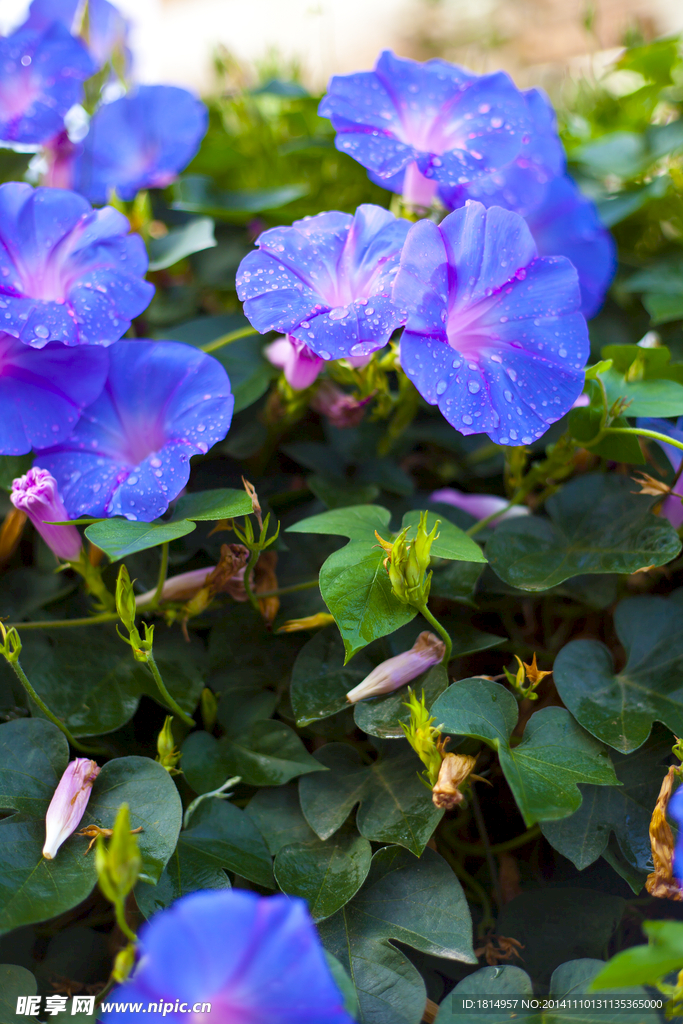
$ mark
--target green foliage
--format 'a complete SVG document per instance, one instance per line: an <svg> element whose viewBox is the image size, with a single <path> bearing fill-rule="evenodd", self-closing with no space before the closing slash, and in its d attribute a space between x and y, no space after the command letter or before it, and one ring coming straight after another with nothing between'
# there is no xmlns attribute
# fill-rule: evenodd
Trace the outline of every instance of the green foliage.
<svg viewBox="0 0 683 1024"><path fill-rule="evenodd" d="M647 945L637 945L618 954L605 965L593 981L595 988L609 989L635 983L642 985L654 985L672 971L680 971L683 966L683 923L672 921L645 921L642 928L649 940Z"/></svg>

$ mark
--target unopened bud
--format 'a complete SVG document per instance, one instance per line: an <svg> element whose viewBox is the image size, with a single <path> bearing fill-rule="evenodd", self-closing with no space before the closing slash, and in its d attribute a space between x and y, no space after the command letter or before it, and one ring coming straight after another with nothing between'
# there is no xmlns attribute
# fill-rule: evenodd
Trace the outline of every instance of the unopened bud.
<svg viewBox="0 0 683 1024"><path fill-rule="evenodd" d="M135 964L136 958L136 946L132 942L117 953L112 970L112 978L119 983L125 981L129 976Z"/></svg>
<svg viewBox="0 0 683 1024"><path fill-rule="evenodd" d="M123 624L130 633L135 632L136 602L132 584L126 567L123 563L120 568L117 580L115 597L116 601L116 608L119 616Z"/></svg>
<svg viewBox="0 0 683 1024"><path fill-rule="evenodd" d="M442 661L445 651L445 644L431 632L424 631L419 636L411 649L381 663L360 683L345 695L349 704L364 699L392 692L419 676L432 666Z"/></svg>
<svg viewBox="0 0 683 1024"><path fill-rule="evenodd" d="M435 806L441 809L449 810L460 804L464 798L458 787L467 779L473 769L476 761L474 756L452 753L446 753L441 764L437 781L432 789L432 799Z"/></svg>
<svg viewBox="0 0 683 1024"><path fill-rule="evenodd" d="M63 843L78 827L88 804L93 784L101 770L95 761L85 758L78 758L68 765L54 793L46 814L46 838L42 853L47 860L52 860Z"/></svg>
<svg viewBox="0 0 683 1024"><path fill-rule="evenodd" d="M321 628L333 623L335 621L334 616L328 613L317 613L317 614L297 619L287 620L282 626L278 628L277 633L285 633L296 632Z"/></svg>
<svg viewBox="0 0 683 1024"><path fill-rule="evenodd" d="M200 701L201 714L204 727L207 732L212 733L216 724L217 714L217 703L216 698L213 692L210 688L206 687L202 690Z"/></svg>
<svg viewBox="0 0 683 1024"><path fill-rule="evenodd" d="M98 836L95 853L95 860L100 888L107 899L114 904L119 903L127 897L137 882L142 863L136 834L131 832L129 806L124 803L119 809L108 848L102 836Z"/></svg>
<svg viewBox="0 0 683 1024"><path fill-rule="evenodd" d="M61 522L69 519L69 515L59 494L56 481L47 470L35 467L31 469L23 476L13 480L10 498L13 505L27 515L36 529L57 557L69 561L78 561L81 555L82 545L81 537L76 527L65 525L49 525L55 522Z"/></svg>
<svg viewBox="0 0 683 1024"><path fill-rule="evenodd" d="M264 349L264 355L271 364L283 370L285 379L293 390L304 390L312 385L322 370L324 365L323 359L316 355L305 343L298 341L288 334L287 336L278 338Z"/></svg>
<svg viewBox="0 0 683 1024"><path fill-rule="evenodd" d="M365 407L371 401L372 395L358 399L344 392L331 382L324 380L311 401L311 408L326 417L332 426L341 429L357 426L362 420L365 414Z"/></svg>
<svg viewBox="0 0 683 1024"><path fill-rule="evenodd" d="M414 540L408 542L407 535L411 528L405 526L392 542L383 540L376 531L376 537L388 556L384 563L389 575L393 593L401 602L418 607L425 605L428 598L432 574L427 572L430 562L432 545L438 534L439 521L437 520L431 532L427 532L427 511L421 514Z"/></svg>
<svg viewBox="0 0 683 1024"><path fill-rule="evenodd" d="M0 636L2 640L2 644L0 647L0 652L10 664L17 662L22 649L22 644L16 628L12 627L8 630L0 620Z"/></svg>
<svg viewBox="0 0 683 1024"><path fill-rule="evenodd" d="M157 750L158 754L156 761L171 774L177 774L177 766L182 756L176 745L172 730L173 716L167 716L157 739Z"/></svg>

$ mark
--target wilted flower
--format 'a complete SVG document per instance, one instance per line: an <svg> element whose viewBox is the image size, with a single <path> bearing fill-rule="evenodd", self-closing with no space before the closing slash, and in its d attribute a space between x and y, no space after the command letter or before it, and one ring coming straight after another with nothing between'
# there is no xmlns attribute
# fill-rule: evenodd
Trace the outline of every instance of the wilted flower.
<svg viewBox="0 0 683 1024"><path fill-rule="evenodd" d="M383 51L373 71L333 77L319 108L320 116L329 117L337 133L336 146L373 172L373 178L390 179L405 169L404 196L407 202L427 206L438 184L458 186L507 164L517 156L529 125L525 99L506 73L478 76L438 58L424 63L397 57L390 51Z"/></svg>
<svg viewBox="0 0 683 1024"><path fill-rule="evenodd" d="M73 192L50 188L33 188L26 183L8 182L0 186L0 316L3 331L36 348L43 348L49 341L59 341L70 346L82 344L108 345L117 340L129 329L131 320L145 309L154 294L154 287L143 279L149 262L140 236L129 234L129 223L119 212L110 207L94 211L87 200Z"/></svg>
<svg viewBox="0 0 683 1024"><path fill-rule="evenodd" d="M219 362L195 347L171 341L122 341L109 348L110 370L104 390L98 399L87 407L69 439L40 453L37 461L57 478L64 503L72 518L85 514L97 516L120 516L149 522L162 514L188 481L191 455L206 453L213 444L224 438L230 425L234 403L227 374Z"/></svg>
<svg viewBox="0 0 683 1024"><path fill-rule="evenodd" d="M372 205L361 205L353 216L336 211L326 212L297 221L290 227L276 227L264 232L257 240L258 250L248 254L241 263L237 275L237 292L244 305L244 313L260 334L277 329L302 343L323 360L366 355L382 347L396 328L405 322L405 315L391 298L391 289L403 243L410 226L407 221L395 218L389 211Z"/></svg>
<svg viewBox="0 0 683 1024"><path fill-rule="evenodd" d="M68 765L54 793L46 814L46 838L42 853L46 859L52 860L63 843L77 828L87 807L93 783L101 770L95 761L85 758L77 758Z"/></svg>
<svg viewBox="0 0 683 1024"><path fill-rule="evenodd" d="M246 890L236 890L196 892L177 900L170 908L155 915L140 931L139 942L142 955L132 978L110 995L115 1004L152 1001L172 1007L164 1019L170 1022L187 1021L187 1015L173 1009L185 1000L190 1004L204 1001L211 1004L211 1017L225 1024L235 1021L275 1024L301 1024L309 1020L319 1024L353 1024L344 1008L343 998L331 976L320 942L304 900L281 895L263 897ZM104 1024L124 1024L130 1014L113 1008L100 1016Z"/></svg>
<svg viewBox="0 0 683 1024"><path fill-rule="evenodd" d="M77 561L81 555L82 540L76 527L64 525L48 525L52 523L67 520L69 516L59 494L56 481L46 469L32 468L24 476L13 480L10 500L15 507L25 513L53 552L60 558L70 561Z"/></svg>
<svg viewBox="0 0 683 1024"><path fill-rule="evenodd" d="M39 351L10 335L0 332L0 455L19 455L64 440L72 431L84 407L92 402L102 391L108 368L107 352L99 346L68 347L54 342Z"/></svg>
<svg viewBox="0 0 683 1024"><path fill-rule="evenodd" d="M364 680L346 694L347 702L352 703L368 698L390 693L409 682L443 660L445 652L445 645L434 633L424 631L418 637L411 649L387 660L376 666Z"/></svg>
<svg viewBox="0 0 683 1024"><path fill-rule="evenodd" d="M321 612L313 615L297 619L288 620L279 627L277 633L286 633L303 631L311 629L319 629L331 624L335 621L334 616L328 613Z"/></svg>
<svg viewBox="0 0 683 1024"><path fill-rule="evenodd" d="M447 421L463 434L485 433L499 445L529 444L568 411L583 386L585 364L589 351L587 324L579 311L580 295L575 268L563 257L539 258L526 222L518 215L495 206L488 211L479 203L471 201L436 225L426 219L414 224L407 238L394 288L395 301L411 310L401 341L401 365L426 402L437 404Z"/></svg>
<svg viewBox="0 0 683 1024"><path fill-rule="evenodd" d="M283 370L286 381L294 390L303 390L307 388L316 380L324 365L324 360L318 356L305 344L288 335L278 339L264 348L264 354L271 364Z"/></svg>
<svg viewBox="0 0 683 1024"><path fill-rule="evenodd" d="M61 131L66 112L83 98L83 82L96 71L95 64L82 43L72 37L69 31L59 22L52 22L41 31L23 26L11 35L0 39L0 137L3 141L24 144L38 144L46 141Z"/></svg>
<svg viewBox="0 0 683 1024"><path fill-rule="evenodd" d="M101 106L94 115L74 165L74 188L96 204L107 201L113 188L121 199L130 200L142 189L167 187L193 158L208 127L208 113L204 104L187 90L173 86L148 85Z"/></svg>
<svg viewBox="0 0 683 1024"><path fill-rule="evenodd" d="M651 896L679 901L683 900L683 893L680 887L683 883L683 794L680 785L672 800L671 795L674 781L679 775L678 769L672 764L664 778L651 819L649 830L654 871L648 876L645 885L646 889ZM678 838L675 853L673 833L666 819L667 808L679 827Z"/></svg>
<svg viewBox="0 0 683 1024"><path fill-rule="evenodd" d="M362 399L358 399L344 392L331 381L324 380L314 395L310 404L312 409L327 418L332 426L341 429L357 426L363 419L365 412L365 408L370 401L372 396Z"/></svg>
<svg viewBox="0 0 683 1024"><path fill-rule="evenodd" d="M503 512L509 503L506 499L494 495L465 493L452 488L442 488L432 493L429 498L430 503L441 503L451 505L464 511L478 519L484 519L496 512L501 510L501 515L492 520L489 525L493 527L504 519L520 516L529 515L529 509L522 505L515 505Z"/></svg>
<svg viewBox="0 0 683 1024"><path fill-rule="evenodd" d="M437 780L432 791L432 799L435 806L444 810L451 810L462 802L464 797L459 788L471 774L476 762L476 757L470 755L451 753L444 753Z"/></svg>

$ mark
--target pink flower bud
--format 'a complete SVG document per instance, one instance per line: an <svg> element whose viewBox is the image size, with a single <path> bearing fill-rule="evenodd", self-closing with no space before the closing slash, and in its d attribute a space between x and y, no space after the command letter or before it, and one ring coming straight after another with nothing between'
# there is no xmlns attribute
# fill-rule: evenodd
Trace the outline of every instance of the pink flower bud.
<svg viewBox="0 0 683 1024"><path fill-rule="evenodd" d="M662 503L660 511L660 515L668 519L672 526L677 530L683 523L683 504L680 498L671 494L666 497Z"/></svg>
<svg viewBox="0 0 683 1024"><path fill-rule="evenodd" d="M325 416L334 427L342 429L358 425L362 420L365 413L365 407L373 395L359 401L341 390L334 384L328 381L323 382L311 401L311 407L317 412Z"/></svg>
<svg viewBox="0 0 683 1024"><path fill-rule="evenodd" d="M85 758L77 758L68 765L54 793L46 814L46 838L42 853L46 859L52 860L63 843L75 830L80 823L88 803L93 783L101 770L95 761Z"/></svg>
<svg viewBox="0 0 683 1024"><path fill-rule="evenodd" d="M283 370L286 381L294 390L303 390L309 387L317 378L323 367L324 360L311 351L306 344L299 341L290 336L280 338L265 348L264 353L271 364Z"/></svg>
<svg viewBox="0 0 683 1024"><path fill-rule="evenodd" d="M185 601L191 598L200 590L216 567L211 565L210 567L193 570L166 579L161 592L160 601ZM150 603L156 593L156 587L151 590L135 598L136 606L140 607Z"/></svg>
<svg viewBox="0 0 683 1024"><path fill-rule="evenodd" d="M506 499L493 495L464 493L452 488L444 488L431 493L429 501L452 505L479 519L483 519L495 512L503 509L509 504ZM528 515L530 510L525 506L513 506L500 516L492 520L490 525L495 526L504 519Z"/></svg>
<svg viewBox="0 0 683 1024"><path fill-rule="evenodd" d="M425 631L420 634L411 649L381 663L359 684L346 694L347 702L354 703L363 699L389 693L409 682L443 659L445 651L445 644L433 633Z"/></svg>
<svg viewBox="0 0 683 1024"><path fill-rule="evenodd" d="M13 480L10 499L14 506L25 513L56 556L68 561L77 561L81 555L82 543L78 530L73 526L60 526L48 525L49 522L68 520L69 516L58 492L56 481L46 469L32 468L23 476Z"/></svg>

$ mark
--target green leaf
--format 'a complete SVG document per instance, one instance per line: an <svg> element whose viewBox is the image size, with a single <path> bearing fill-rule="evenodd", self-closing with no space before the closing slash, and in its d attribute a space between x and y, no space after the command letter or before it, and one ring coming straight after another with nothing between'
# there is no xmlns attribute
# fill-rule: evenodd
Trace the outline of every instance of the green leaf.
<svg viewBox="0 0 683 1024"><path fill-rule="evenodd" d="M325 841L315 838L313 842L287 845L280 849L276 857L274 866L275 878L283 892L306 899L314 921L320 921L331 916L344 906L358 891L368 875L372 858L372 849L368 840L358 835L354 829L340 830L334 837Z"/></svg>
<svg viewBox="0 0 683 1024"><path fill-rule="evenodd" d="M372 736L389 739L399 739L405 737L400 722L409 723L410 711L405 706L408 696L407 687L402 687L397 691L380 697L358 702L354 709L354 719L360 729ZM440 663L410 682L410 687L419 695L424 694L427 707L431 707L435 700L448 687L448 675L445 667Z"/></svg>
<svg viewBox="0 0 683 1024"><path fill-rule="evenodd" d="M610 406L620 398L628 400L629 404L624 411L628 417L661 417L678 416L683 414L683 386L675 381L666 379L656 379L628 382L622 374L613 369L602 374L602 379L606 389Z"/></svg>
<svg viewBox="0 0 683 1024"><path fill-rule="evenodd" d="M551 981L551 990L560 1000L568 996L573 998L606 990L599 980L602 973L604 964L602 960L578 959L563 964L554 971ZM634 1011L610 1011L608 1017L602 1009L588 1009L582 1013L579 1024L634 1024ZM634 983L638 979L632 973L618 994L641 999L652 1000L652 993ZM644 1024L661 1024L661 1014L655 1009L638 1010L638 1021ZM559 1011L544 1014L544 1024L566 1024L566 1015ZM663 924L669 922L657 922Z"/></svg>
<svg viewBox="0 0 683 1024"><path fill-rule="evenodd" d="M472 563L485 563L487 560L478 544L461 529L444 517L430 511L427 517L427 531L430 533L438 519L440 523L437 538L432 542L431 555L435 557ZM403 515L402 527L411 526L406 538L411 541L415 538L421 514L419 510L414 510Z"/></svg>
<svg viewBox="0 0 683 1024"><path fill-rule="evenodd" d="M343 825L355 806L359 804L356 820L358 830L365 838L377 842L398 844L420 856L443 814L433 806L429 792L420 780L421 763L407 743L388 743L378 760L367 766L356 749L346 744L328 743L315 753L315 757L328 771L302 778L298 784L302 811L309 824L321 839L328 839Z"/></svg>
<svg viewBox="0 0 683 1024"><path fill-rule="evenodd" d="M517 701L506 688L497 683L482 679L467 679L452 685L434 704L432 712L446 733L479 738L498 751L501 767L528 828L537 821L565 818L579 808L582 799L577 783L582 782L608 786L619 784L605 749L578 726L570 714L563 708L549 707L534 713L527 723L522 742L512 748L510 739L518 717Z"/></svg>
<svg viewBox="0 0 683 1024"><path fill-rule="evenodd" d="M192 493L182 496L176 504L171 522L176 522L184 520L201 521L214 521L247 515L253 513L253 508L251 500L244 490L230 489L218 489Z"/></svg>
<svg viewBox="0 0 683 1024"><path fill-rule="evenodd" d="M349 665L344 665L344 645L336 630L325 628L317 633L300 651L293 666L290 691L292 706L299 727L304 727L314 721L326 718L349 706L345 695L369 674L373 666L365 657L359 656Z"/></svg>
<svg viewBox="0 0 683 1024"><path fill-rule="evenodd" d="M311 474L306 479L306 484L315 496L321 500L329 509L335 509L356 506L365 502L372 502L380 493L380 487L373 483L362 483L342 481L317 474Z"/></svg>
<svg viewBox="0 0 683 1024"><path fill-rule="evenodd" d="M93 855L84 856L88 840L74 835L67 840L51 862L42 857L46 810L69 759L68 745L63 735L51 724L43 721L22 719L0 725L0 807L15 812L0 822L0 934L29 923L50 919L69 910L87 897L97 882ZM156 882L175 847L180 829L182 808L175 785L165 770L149 758L131 756L112 760L105 764L94 784L91 798L82 820L81 828L93 823L103 827L112 828L119 806L124 802L129 804L132 828L143 827L138 839L143 861L141 878Z"/></svg>
<svg viewBox="0 0 683 1024"><path fill-rule="evenodd" d="M31 467L34 457L32 452L28 454L20 456L10 456L4 455L0 456L0 488L8 492L12 490L12 481L17 477L24 475Z"/></svg>
<svg viewBox="0 0 683 1024"><path fill-rule="evenodd" d="M606 228L611 228L645 207L651 200L663 198L672 182L668 174L660 174L650 182L643 186L628 189L598 201L596 205L601 220Z"/></svg>
<svg viewBox="0 0 683 1024"><path fill-rule="evenodd" d="M572 152L572 160L583 164L593 173L597 175L615 174L625 178L635 177L651 163L652 157L648 150L645 136L637 132L615 131L604 135L597 140L580 147Z"/></svg>
<svg viewBox="0 0 683 1024"><path fill-rule="evenodd" d="M600 972L595 976L590 990L626 987L630 984L653 985L672 971L679 971L683 966L683 921L643 921L642 928L649 940L647 945L637 945L618 953L601 968Z"/></svg>
<svg viewBox="0 0 683 1024"><path fill-rule="evenodd" d="M363 541L351 541L347 546L329 556L321 568L319 580L322 597L337 623L344 642L347 661L370 642L395 631L412 620L418 612L415 608L400 601L393 593L388 573L384 565L385 553L379 545Z"/></svg>
<svg viewBox="0 0 683 1024"><path fill-rule="evenodd" d="M195 530L194 523L185 519L179 522L147 523L114 518L98 522L86 528L85 535L94 544L102 549L113 562L130 555L175 540Z"/></svg>
<svg viewBox="0 0 683 1024"><path fill-rule="evenodd" d="M627 664L616 674L611 651L596 640L575 640L563 647L554 664L555 683L564 702L584 728L609 745L625 753L636 749L647 739L654 720L661 721L677 736L683 733L683 628L680 602L657 596L627 598L617 606L614 617L615 628L627 655Z"/></svg>
<svg viewBox="0 0 683 1024"><path fill-rule="evenodd" d="M155 886L139 882L134 891L136 903L140 911L147 920L156 913L169 907L178 899L192 892L213 889L226 889L231 887L228 877L222 868L216 867L215 860L182 844L182 834L175 850Z"/></svg>
<svg viewBox="0 0 683 1024"><path fill-rule="evenodd" d="M12 964L0 964L0 1024L25 1024L26 1016L17 1014L18 998L37 994L37 983L33 974L23 967Z"/></svg>
<svg viewBox="0 0 683 1024"><path fill-rule="evenodd" d="M210 177L194 174L182 176L173 186L174 200L171 206L175 209L204 214L222 220L238 222L246 220L255 213L278 209L306 195L309 191L309 186L305 184L295 184L263 189L240 189L229 191L218 191Z"/></svg>
<svg viewBox="0 0 683 1024"><path fill-rule="evenodd" d="M199 805L192 815L188 826L181 834L179 844L186 850L192 850L196 855L215 867L232 871L266 888L273 888L273 879L271 859L266 843L254 822L243 810L225 800L207 799Z"/></svg>
<svg viewBox="0 0 683 1024"><path fill-rule="evenodd" d="M433 573L430 590L430 596L443 598L470 605L474 604L475 589L484 569L482 563L476 562L449 561L445 566L435 568Z"/></svg>
<svg viewBox="0 0 683 1024"><path fill-rule="evenodd" d="M381 506L371 505L357 505L339 509L335 509L301 520L289 527L286 532L326 534L343 536L352 541L368 541L374 538L375 529L381 535L388 533L391 513Z"/></svg>
<svg viewBox="0 0 683 1024"><path fill-rule="evenodd" d="M628 756L612 755L616 775L621 785L617 787L581 786L583 800L580 808L572 815L560 821L546 822L541 825L543 833L554 848L574 863L578 870L583 870L605 853L612 834L617 838L618 846L627 862L642 873L650 870L651 850L648 831L651 816L666 769L661 764L670 751L673 738L661 728L645 745Z"/></svg>
<svg viewBox="0 0 683 1024"><path fill-rule="evenodd" d="M307 751L298 736L284 723L270 720L256 721L243 737L232 739L226 736L219 740L204 732L193 732L183 744L183 769L188 783L199 794L219 787L229 777L239 775L243 783L255 786L281 785L300 775L321 771L322 767Z"/></svg>
<svg viewBox="0 0 683 1024"><path fill-rule="evenodd" d="M282 848L292 844L314 842L317 837L306 821L301 810L297 785L293 783L277 788L261 788L252 798L244 811L254 822L265 840L271 855L276 856Z"/></svg>
<svg viewBox="0 0 683 1024"><path fill-rule="evenodd" d="M191 254L216 246L216 240L214 236L214 221L208 217L198 217L190 221L181 227L170 230L164 237L149 240L148 247L150 260L148 270L155 271L170 267Z"/></svg>
<svg viewBox="0 0 683 1024"><path fill-rule="evenodd" d="M367 881L359 893L343 909L320 925L321 937L326 948L338 958L350 974L358 994L361 1024L419 1024L425 1007L426 993L423 979L408 958L391 943L395 940L425 953L466 963L476 963L471 943L472 927L468 907L459 883L445 861L429 848L419 860L397 847L386 847L375 854Z"/></svg>
<svg viewBox="0 0 683 1024"><path fill-rule="evenodd" d="M503 581L524 590L546 590L576 575L599 573L631 573L645 566L666 564L680 552L681 541L667 520L653 515L650 510L657 499L635 493L631 478L615 475L590 474L571 481L547 502L548 519L537 516L521 517L501 522L486 545L490 566Z"/></svg>

